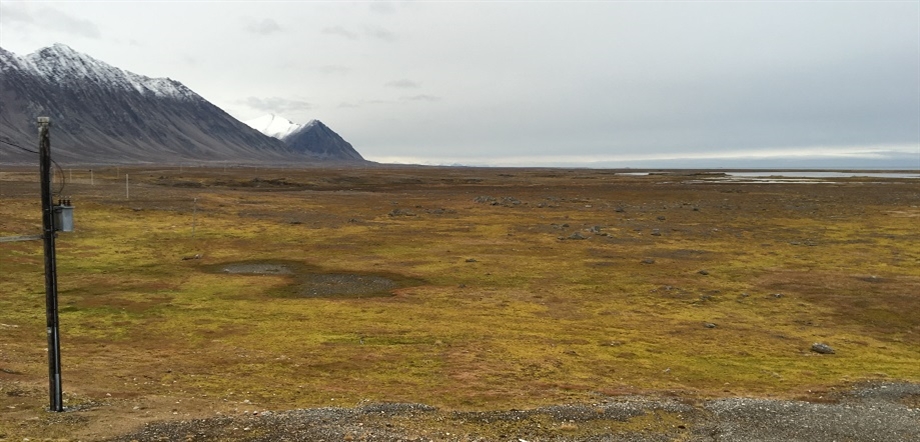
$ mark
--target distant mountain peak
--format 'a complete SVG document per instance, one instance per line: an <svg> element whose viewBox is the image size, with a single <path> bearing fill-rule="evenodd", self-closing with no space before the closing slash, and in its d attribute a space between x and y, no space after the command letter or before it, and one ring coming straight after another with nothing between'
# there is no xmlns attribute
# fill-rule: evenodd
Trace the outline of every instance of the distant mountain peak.
<svg viewBox="0 0 920 442"><path fill-rule="evenodd" d="M254 119L243 121L247 125L266 135L283 141L287 137L311 126L315 124L317 120L311 120L304 124L298 124L291 121L286 118L273 114L267 114Z"/></svg>
<svg viewBox="0 0 920 442"><path fill-rule="evenodd" d="M274 114L269 114L244 122L244 123L266 135L279 139L295 151L312 155L325 159L344 161L364 160L362 156L344 139L319 120L314 119L304 124L298 124Z"/></svg>

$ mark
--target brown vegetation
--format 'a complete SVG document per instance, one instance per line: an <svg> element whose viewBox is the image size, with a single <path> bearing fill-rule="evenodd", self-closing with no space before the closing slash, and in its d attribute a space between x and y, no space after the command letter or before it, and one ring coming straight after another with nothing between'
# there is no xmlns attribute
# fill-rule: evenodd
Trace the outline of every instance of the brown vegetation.
<svg viewBox="0 0 920 442"><path fill-rule="evenodd" d="M920 381L916 367L920 356L920 183L914 179L839 179L823 183L739 183L719 180L717 175L670 174L637 176L599 170L380 167L359 169L95 169L92 186L87 170L71 170L64 192L75 201L77 232L59 235L58 246L65 405L80 412L48 415L42 247L39 242L0 243L0 437L99 437L124 433L149 421L204 416L246 410L272 410L379 402L416 402L454 410L494 410L596 400L609 395L668 394L691 398L750 396L818 400L832 390L866 378ZM36 170L0 171L0 236L39 234L40 213ZM818 354L809 349L817 341L835 348L835 354ZM131 177L130 200L124 197L125 172Z"/></svg>

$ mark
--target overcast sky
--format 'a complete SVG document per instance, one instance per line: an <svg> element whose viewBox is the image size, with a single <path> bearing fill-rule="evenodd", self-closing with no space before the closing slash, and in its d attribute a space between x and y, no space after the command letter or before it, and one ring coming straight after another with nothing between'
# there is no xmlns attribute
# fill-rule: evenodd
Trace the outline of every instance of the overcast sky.
<svg viewBox="0 0 920 442"><path fill-rule="evenodd" d="M532 165L671 158L791 157L795 155L873 157L894 153L917 161L905 167L920 168L920 2L779 2L331 2L23 2L0 0L0 46L22 56L58 41L108 63L139 74L176 79L242 121L273 112L299 123L319 118L347 140L368 159L392 162Z"/></svg>

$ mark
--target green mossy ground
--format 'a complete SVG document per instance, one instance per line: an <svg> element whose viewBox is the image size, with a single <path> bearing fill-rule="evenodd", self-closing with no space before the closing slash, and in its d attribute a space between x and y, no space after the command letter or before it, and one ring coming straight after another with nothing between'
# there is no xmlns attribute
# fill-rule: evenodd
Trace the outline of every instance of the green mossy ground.
<svg viewBox="0 0 920 442"><path fill-rule="evenodd" d="M845 179L835 184L742 184L698 181L698 176L626 176L600 171L374 168L334 170L129 170L134 183L130 201L124 198L123 178L97 169L93 187L80 175L64 191L75 200L77 231L57 237L64 383L70 401L161 396L202 399L222 406L246 400L274 409L379 401L417 402L455 409L502 409L590 401L600 395L671 391L691 397L738 396L800 397L871 377L920 381L920 182L896 179L882 184ZM21 408L41 408L46 372L43 261L40 241L0 244L0 388L0 402ZM33 174L8 171L0 179L0 236L36 234L41 220ZM298 297L299 273L347 273L391 276L400 286L381 297ZM215 269L236 262L299 262L295 275L226 274ZM838 351L830 356L810 352L812 342L826 342ZM24 386L40 392L19 397L7 394ZM482 195L496 197L498 205L474 201ZM576 231L589 239L567 239Z"/></svg>

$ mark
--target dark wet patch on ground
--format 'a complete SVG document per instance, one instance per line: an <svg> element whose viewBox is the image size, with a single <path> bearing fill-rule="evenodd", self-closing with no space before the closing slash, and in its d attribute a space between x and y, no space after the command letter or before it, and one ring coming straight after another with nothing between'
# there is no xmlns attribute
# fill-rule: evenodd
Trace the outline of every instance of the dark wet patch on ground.
<svg viewBox="0 0 920 442"><path fill-rule="evenodd" d="M291 278L291 283L274 293L279 296L293 298L360 298L393 296L396 289L413 286L422 285L425 281L400 275L384 273L352 272L325 269L295 261L286 261L276 260L266 261L253 260L217 264L201 267L205 271L211 273L220 273L240 275L283 275Z"/></svg>

